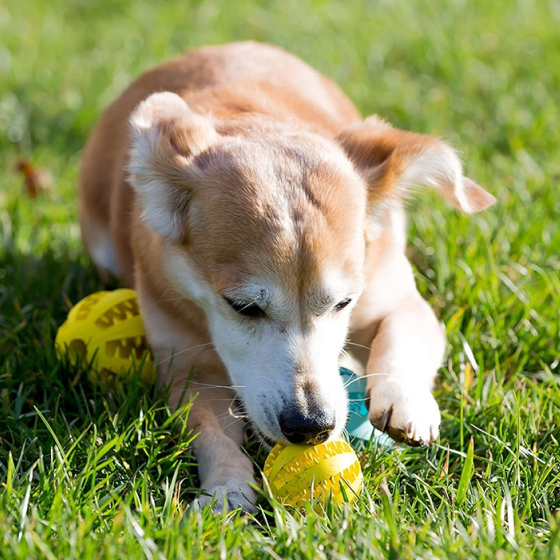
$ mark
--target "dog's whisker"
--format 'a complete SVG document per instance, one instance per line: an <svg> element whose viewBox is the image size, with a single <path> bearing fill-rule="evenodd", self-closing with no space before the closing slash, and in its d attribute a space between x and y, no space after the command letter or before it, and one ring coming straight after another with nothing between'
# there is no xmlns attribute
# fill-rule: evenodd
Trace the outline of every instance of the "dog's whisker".
<svg viewBox="0 0 560 560"><path fill-rule="evenodd" d="M342 349L340 354L342 355L340 356L343 356L347 358L350 358L350 356L348 352L344 349Z"/></svg>
<svg viewBox="0 0 560 560"><path fill-rule="evenodd" d="M349 412L349 416L356 415L354 416L362 417L362 415L357 412L353 411L350 410Z"/></svg>
<svg viewBox="0 0 560 560"><path fill-rule="evenodd" d="M204 386L200 387L193 387L190 392L195 392L196 394L200 394L204 391L210 391L218 389L232 389L232 387L228 386L213 386L207 387ZM222 400L230 400L230 398L225 398ZM207 400L211 400L213 399L209 399ZM189 383L186 384L189 385Z"/></svg>
<svg viewBox="0 0 560 560"><path fill-rule="evenodd" d="M237 418L228 424L224 426L222 426L222 430L224 430L224 431L228 429L237 423L242 421L245 419L243 418Z"/></svg>
<svg viewBox="0 0 560 560"><path fill-rule="evenodd" d="M266 450L270 451L270 449L274 446L275 442L267 437L259 428L254 422L248 421L251 427L259 440Z"/></svg>
<svg viewBox="0 0 560 560"><path fill-rule="evenodd" d="M387 372L377 372L373 373L367 373L359 377L364 378L381 376L387 376L391 375Z"/></svg>
<svg viewBox="0 0 560 560"><path fill-rule="evenodd" d="M347 341L346 340L345 345L349 345L358 347L370 351L371 349L370 347L360 344L349 341Z"/></svg>
<svg viewBox="0 0 560 560"><path fill-rule="evenodd" d="M219 385L204 383L192 380L188 380L187 384L193 384L209 388L219 388L230 389L245 388L245 386L243 385Z"/></svg>
<svg viewBox="0 0 560 560"><path fill-rule="evenodd" d="M245 408L243 403L240 403L236 398L232 399L228 408L228 413L231 417L239 419L244 419L248 418L248 414Z"/></svg>
<svg viewBox="0 0 560 560"><path fill-rule="evenodd" d="M168 357L163 359L154 365L158 366L170 360L171 360L177 356L190 351L210 346L214 346L214 343L203 343L205 344L196 345L182 350L172 354L172 355Z"/></svg>
<svg viewBox="0 0 560 560"><path fill-rule="evenodd" d="M231 415L230 417L229 413L224 413L217 416L216 415L216 419L220 424L224 421L231 419Z"/></svg>
<svg viewBox="0 0 560 560"><path fill-rule="evenodd" d="M225 421L233 419L238 420L243 420L249 417L247 416L233 416L233 417L228 413L230 412L227 412L216 416L216 418L220 424Z"/></svg>
<svg viewBox="0 0 560 560"><path fill-rule="evenodd" d="M247 303L247 305L246 305L239 310L242 311L248 308L252 305L258 305L257 301L255 300L250 301L252 302Z"/></svg>
<svg viewBox="0 0 560 560"><path fill-rule="evenodd" d="M216 418L230 417L234 417L235 418L240 417L239 415L240 413L247 414L246 410L242 407L238 407L234 409L228 409L228 411L226 411L216 416ZM235 416L232 415L232 413L235 413Z"/></svg>
<svg viewBox="0 0 560 560"><path fill-rule="evenodd" d="M368 378L371 377L383 376L387 376L390 374L388 373L371 373L369 374L365 374L360 376L356 376L356 378L352 379L351 379L344 384L344 387L347 388L352 384L358 382L362 379Z"/></svg>
<svg viewBox="0 0 560 560"><path fill-rule="evenodd" d="M231 398L204 398L204 402L230 402L231 400Z"/></svg>
<svg viewBox="0 0 560 560"><path fill-rule="evenodd" d="M160 303L170 302L177 301L190 301L188 302L192 301L185 297L175 297L177 298L172 298L157 300L159 304Z"/></svg>
<svg viewBox="0 0 560 560"><path fill-rule="evenodd" d="M234 418L242 419L243 418L248 418L248 414L243 404L238 401L234 398L235 399L210 399L207 401L229 401L230 405L227 412L225 412L216 416L217 419L222 420L229 417Z"/></svg>

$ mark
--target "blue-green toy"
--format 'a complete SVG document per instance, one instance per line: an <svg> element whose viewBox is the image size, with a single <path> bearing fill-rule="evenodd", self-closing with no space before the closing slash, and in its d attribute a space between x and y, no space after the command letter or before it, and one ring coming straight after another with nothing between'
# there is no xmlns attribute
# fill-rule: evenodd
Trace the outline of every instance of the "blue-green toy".
<svg viewBox="0 0 560 560"><path fill-rule="evenodd" d="M346 427L347 432L352 440L361 440L361 442L368 442L371 440L381 445L388 447L392 446L393 440L387 435L374 428L368 417L368 410L366 404L366 378L358 376L348 369L341 367L340 372L346 389L348 394L349 406L349 416Z"/></svg>

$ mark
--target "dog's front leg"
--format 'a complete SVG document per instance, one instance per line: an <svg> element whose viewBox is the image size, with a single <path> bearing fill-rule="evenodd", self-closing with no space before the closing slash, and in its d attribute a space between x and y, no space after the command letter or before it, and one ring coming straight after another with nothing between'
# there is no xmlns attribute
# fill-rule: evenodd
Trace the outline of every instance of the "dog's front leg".
<svg viewBox="0 0 560 560"><path fill-rule="evenodd" d="M245 434L245 420L234 416L232 409L235 396L234 391L223 388L212 388L207 382L201 383L193 379L183 398L183 402L194 396L187 423L188 427L198 433L193 443L194 454L197 460L199 476L202 490L207 494L197 498L197 505L202 506L213 503L213 509L218 512L240 508L247 513L255 511L256 492L250 485L255 485L253 465L241 448ZM170 401L171 408L176 408L178 397L183 391L180 387L178 391L173 391Z"/></svg>
<svg viewBox="0 0 560 560"><path fill-rule="evenodd" d="M214 509L219 512L240 507L246 512L254 511L255 492L250 484L255 484L252 464L241 448L245 435L245 419L235 418L230 413L236 395L228 375L218 356L210 339L199 334L193 334L185 327L186 321L178 321L165 312L143 291L142 278L138 277L137 289L141 304L142 316L158 366L158 385L169 391L169 406L173 411L192 400L187 419L187 427L198 434L193 442L193 449L199 468L199 476L202 489L206 494L197 500L198 505L203 506L214 502ZM202 319L196 317L190 321L194 325L202 323Z"/></svg>
<svg viewBox="0 0 560 560"><path fill-rule="evenodd" d="M438 406L431 392L436 373L441 364L445 346L445 337L443 331L430 307L417 292L402 300L397 308L382 319L372 344L367 365L367 388L370 401L369 416L375 427L386 432L395 440L416 446L430 444L437 438L441 419Z"/></svg>

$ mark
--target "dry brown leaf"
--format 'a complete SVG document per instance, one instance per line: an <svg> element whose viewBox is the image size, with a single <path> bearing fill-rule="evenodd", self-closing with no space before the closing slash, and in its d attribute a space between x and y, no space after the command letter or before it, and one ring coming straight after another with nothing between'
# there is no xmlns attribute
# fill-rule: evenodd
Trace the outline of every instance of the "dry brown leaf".
<svg viewBox="0 0 560 560"><path fill-rule="evenodd" d="M27 195L31 198L35 198L42 192L49 191L52 184L52 179L50 174L47 170L34 166L30 161L22 159L18 161L15 167L15 171L21 173L23 176Z"/></svg>

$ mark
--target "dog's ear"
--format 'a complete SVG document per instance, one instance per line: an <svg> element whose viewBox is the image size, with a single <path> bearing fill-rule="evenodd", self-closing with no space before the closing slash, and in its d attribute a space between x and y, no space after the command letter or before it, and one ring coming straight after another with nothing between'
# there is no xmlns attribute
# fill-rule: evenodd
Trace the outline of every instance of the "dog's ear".
<svg viewBox="0 0 560 560"><path fill-rule="evenodd" d="M191 111L185 101L175 93L164 92L153 94L138 105L129 120L132 141L129 156L128 170L130 183L139 195L143 218L155 232L164 237L179 240L184 232L184 218L192 192L193 187L189 172L193 158L214 144L217 140L218 136L210 120Z"/></svg>
<svg viewBox="0 0 560 560"><path fill-rule="evenodd" d="M433 137L395 129L377 117L368 117L364 122L345 129L336 138L368 185L368 202L372 209L389 198L402 196L413 188L424 185L434 188L458 209L466 213L473 213L483 210L493 204L497 200L473 181L463 175L461 163L454 150L447 144Z"/></svg>

